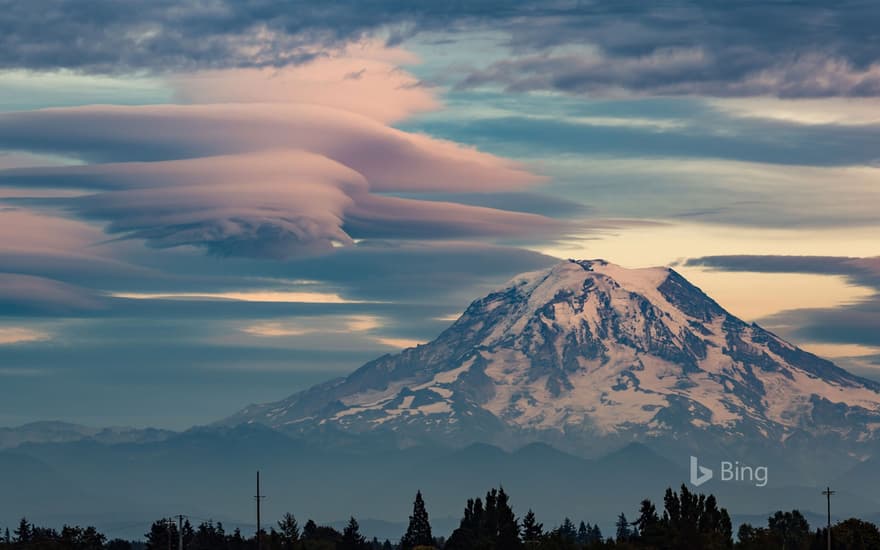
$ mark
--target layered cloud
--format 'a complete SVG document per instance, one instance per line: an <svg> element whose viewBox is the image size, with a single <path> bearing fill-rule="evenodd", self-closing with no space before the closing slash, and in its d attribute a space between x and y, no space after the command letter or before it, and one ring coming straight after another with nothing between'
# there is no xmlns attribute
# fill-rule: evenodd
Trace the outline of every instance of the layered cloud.
<svg viewBox="0 0 880 550"><path fill-rule="evenodd" d="M447 141L392 128L384 122L437 105L432 95L390 62L407 58L402 52L368 46L358 57L320 60L276 73L254 70L202 73L175 82L194 104L139 106L100 106L50 109L0 114L0 148L80 159L76 165L0 170L0 187L78 190L83 194L57 202L82 218L107 222L106 231L123 238L140 239L157 248L196 246L220 255L280 258L331 252L335 247L352 246L357 238L532 238L565 230L562 223L540 215L456 203L389 196L385 193L468 192L498 192L524 189L544 180L523 165ZM235 103L210 103L237 99Z"/></svg>

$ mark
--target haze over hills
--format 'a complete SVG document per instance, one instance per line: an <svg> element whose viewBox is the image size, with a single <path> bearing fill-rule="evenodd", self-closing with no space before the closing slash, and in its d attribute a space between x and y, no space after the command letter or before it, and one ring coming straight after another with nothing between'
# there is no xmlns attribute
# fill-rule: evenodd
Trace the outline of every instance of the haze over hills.
<svg viewBox="0 0 880 550"><path fill-rule="evenodd" d="M163 440L175 433L169 430L150 428L143 429L123 427L96 428L72 423L57 421L41 421L26 424L16 427L0 427L0 450L17 447L29 443L61 443L79 441L87 439L109 444L120 443L142 443Z"/></svg>
<svg viewBox="0 0 880 550"><path fill-rule="evenodd" d="M252 471L262 469L270 497L266 518L290 511L330 522L349 516L389 521L405 518L415 490L422 489L436 517L457 517L465 499L501 482L520 506L530 506L550 524L568 513L610 526L617 514L688 480L688 456L696 453L705 464L722 459L770 467L769 485L713 481L700 489L715 493L733 514L758 515L778 509L822 510L816 486L839 479L839 513L867 517L880 507L874 492L856 480L879 457L880 387L800 349L756 325L740 321L671 268L626 269L601 260L562 262L547 270L524 274L470 305L457 321L430 343L373 360L346 377L324 383L275 403L251 406L216 424L179 433L144 430L96 430L60 423L45 423L0 432L0 485L11 492L0 508L0 518L8 523L23 514L48 521L75 521L71 510L93 522L111 525L178 512L248 525L252 503Z"/></svg>

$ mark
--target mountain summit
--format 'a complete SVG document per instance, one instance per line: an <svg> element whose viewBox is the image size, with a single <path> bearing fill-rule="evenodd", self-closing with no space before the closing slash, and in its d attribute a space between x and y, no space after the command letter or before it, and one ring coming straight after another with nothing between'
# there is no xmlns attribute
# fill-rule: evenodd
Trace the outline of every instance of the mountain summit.
<svg viewBox="0 0 880 550"><path fill-rule="evenodd" d="M512 447L540 440L585 455L627 441L675 441L691 448L722 444L784 445L792 441L876 442L880 423L880 385L858 377L777 337L759 326L742 322L670 268L627 269L601 260L581 261L569 260L545 270L523 274L470 305L462 316L432 342L372 360L347 377L324 383L277 403L250 406L224 423L262 423L292 434L368 434L403 445L426 443L454 445L483 441Z"/></svg>

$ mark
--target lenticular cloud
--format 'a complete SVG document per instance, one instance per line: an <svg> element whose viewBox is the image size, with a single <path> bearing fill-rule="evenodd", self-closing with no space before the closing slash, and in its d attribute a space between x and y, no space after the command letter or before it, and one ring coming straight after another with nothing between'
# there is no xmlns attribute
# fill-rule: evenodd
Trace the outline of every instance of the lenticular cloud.
<svg viewBox="0 0 880 550"><path fill-rule="evenodd" d="M209 91L181 78L188 100L221 99L226 103L136 106L92 106L0 114L0 147L40 154L60 154L80 159L84 164L0 171L0 186L86 189L87 193L66 199L71 211L84 218L105 222L107 231L122 238L141 239L153 247L196 246L221 255L287 257L326 252L338 246L352 246L358 237L406 238L521 237L560 229L559 223L541 216L459 204L392 197L388 193L453 192L490 192L521 189L543 180L519 164L457 144L392 128L385 122L433 105L423 89L413 92L411 77L401 76L387 60L342 62L337 59L293 71L282 78L251 71L210 74L209 81L229 89ZM257 94L254 82L240 83L240 78L263 79L274 89ZM335 101L336 97L349 98L360 81L365 95L358 101ZM330 94L334 79L346 87L346 94ZM309 84L286 95L281 87L295 87L298 81ZM242 102L232 102L237 89L242 95ZM383 86L383 74L392 84Z"/></svg>

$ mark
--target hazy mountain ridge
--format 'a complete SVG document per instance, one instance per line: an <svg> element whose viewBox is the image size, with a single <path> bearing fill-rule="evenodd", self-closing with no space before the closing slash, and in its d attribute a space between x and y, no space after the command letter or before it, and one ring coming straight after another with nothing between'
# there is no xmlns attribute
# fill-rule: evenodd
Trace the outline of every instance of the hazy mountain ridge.
<svg viewBox="0 0 880 550"><path fill-rule="evenodd" d="M109 427L97 428L59 421L41 421L30 423L15 427L0 427L0 449L11 449L29 443L60 443L92 440L102 443L143 443L163 440L177 433L170 430L154 428Z"/></svg>
<svg viewBox="0 0 880 550"><path fill-rule="evenodd" d="M847 446L845 453L872 454L880 427L880 385L858 377L783 340L759 326L739 320L673 270L668 268L626 269L604 261L571 261L541 271L520 275L505 286L472 303L457 321L430 343L372 360L349 376L322 384L277 403L252 406L223 422L228 425L256 421L298 436L331 431L388 438L403 446L417 443L464 444L483 441L511 448L533 441L544 441L579 454L593 454L632 441L675 442L695 448L773 443L797 447L812 439Z"/></svg>

